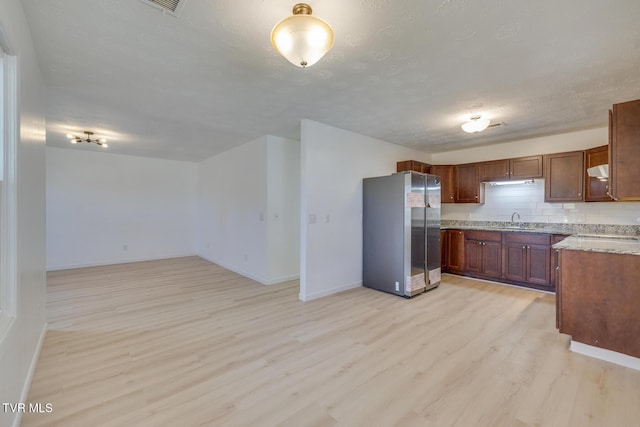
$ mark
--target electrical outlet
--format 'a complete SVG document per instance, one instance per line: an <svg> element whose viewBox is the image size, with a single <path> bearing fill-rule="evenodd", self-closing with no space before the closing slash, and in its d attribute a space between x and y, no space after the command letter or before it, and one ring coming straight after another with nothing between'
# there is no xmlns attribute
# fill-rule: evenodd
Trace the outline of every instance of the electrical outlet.
<svg viewBox="0 0 640 427"><path fill-rule="evenodd" d="M399 283L397 280L395 283L395 291L398 292L399 292L400 288Z"/></svg>
<svg viewBox="0 0 640 427"><path fill-rule="evenodd" d="M317 221L316 214L309 214L309 224L316 224Z"/></svg>
<svg viewBox="0 0 640 427"><path fill-rule="evenodd" d="M330 214L326 214L325 217L325 223L330 223Z"/></svg>
<svg viewBox="0 0 640 427"><path fill-rule="evenodd" d="M125 244L123 246L123 251L127 251L128 250L128 246L129 245Z"/></svg>

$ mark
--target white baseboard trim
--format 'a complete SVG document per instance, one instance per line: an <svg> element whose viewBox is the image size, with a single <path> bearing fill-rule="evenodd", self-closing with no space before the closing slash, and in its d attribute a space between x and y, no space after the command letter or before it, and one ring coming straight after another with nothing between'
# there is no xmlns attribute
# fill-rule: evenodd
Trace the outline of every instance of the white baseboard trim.
<svg viewBox="0 0 640 427"><path fill-rule="evenodd" d="M329 289L309 294L303 294L303 292L300 292L299 297L300 300L306 302L316 299L331 295L348 290L361 287L363 282L359 281L339 286Z"/></svg>
<svg viewBox="0 0 640 427"><path fill-rule="evenodd" d="M40 354L44 341L48 329L48 325L49 324L45 323L42 330L34 353L32 358L24 385L21 393L19 402L25 403L27 401L31 383L36 369ZM21 412L17 412L13 423L13 427L19 427L21 422L22 414Z"/></svg>
<svg viewBox="0 0 640 427"><path fill-rule="evenodd" d="M299 280L300 276L299 274L295 274L297 275L284 276L279 278L273 279L263 284L267 285L273 285L281 283L295 280Z"/></svg>
<svg viewBox="0 0 640 427"><path fill-rule="evenodd" d="M297 280L301 277L298 274L287 276L280 277L275 279L267 280L263 278L250 273L243 270L219 261L207 256L198 253L198 256L210 262L218 265L226 269L251 279L261 284L266 285L273 285L293 280Z"/></svg>
<svg viewBox="0 0 640 427"><path fill-rule="evenodd" d="M599 359L640 371L640 358L638 358L617 352L581 343L572 340L569 349L574 352Z"/></svg>
<svg viewBox="0 0 640 427"><path fill-rule="evenodd" d="M149 261L160 260L193 256L199 256L195 253L190 253L188 254L176 254L157 257L144 257L129 259L119 259L104 261L95 262L89 263L73 264L58 266L48 266L46 271L57 271L62 270L83 268L103 266L119 264L125 264L129 263Z"/></svg>

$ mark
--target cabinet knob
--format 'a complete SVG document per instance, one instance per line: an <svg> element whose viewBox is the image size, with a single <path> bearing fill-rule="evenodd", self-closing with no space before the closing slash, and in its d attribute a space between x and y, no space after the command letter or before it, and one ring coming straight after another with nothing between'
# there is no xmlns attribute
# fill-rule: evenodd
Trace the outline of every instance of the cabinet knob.
<svg viewBox="0 0 640 427"><path fill-rule="evenodd" d="M580 197L581 196L581 192L580 194L579 192L577 196Z"/></svg>
<svg viewBox="0 0 640 427"><path fill-rule="evenodd" d="M521 247L524 249L526 249L526 246Z"/></svg>

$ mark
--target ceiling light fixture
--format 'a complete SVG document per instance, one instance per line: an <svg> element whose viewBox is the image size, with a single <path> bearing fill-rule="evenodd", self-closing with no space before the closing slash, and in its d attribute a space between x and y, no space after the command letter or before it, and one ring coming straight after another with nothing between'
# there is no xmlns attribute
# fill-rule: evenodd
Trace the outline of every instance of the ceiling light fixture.
<svg viewBox="0 0 640 427"><path fill-rule="evenodd" d="M91 138L95 133L88 131L84 131L85 137L80 137L69 133L65 136L70 139L70 142L74 144L81 142L94 143L103 148L107 148L108 146L106 138Z"/></svg>
<svg viewBox="0 0 640 427"><path fill-rule="evenodd" d="M461 127L465 132L470 133L477 133L482 131L486 129L490 124L490 120L486 118L483 118L479 115L475 115L471 117L469 121L462 124Z"/></svg>
<svg viewBox="0 0 640 427"><path fill-rule="evenodd" d="M293 8L293 15L282 20L275 25L271 32L271 41L274 48L291 63L299 67L305 68L311 66L317 62L334 46L334 33L330 25L321 19L313 16L311 7L305 3L298 3Z"/></svg>

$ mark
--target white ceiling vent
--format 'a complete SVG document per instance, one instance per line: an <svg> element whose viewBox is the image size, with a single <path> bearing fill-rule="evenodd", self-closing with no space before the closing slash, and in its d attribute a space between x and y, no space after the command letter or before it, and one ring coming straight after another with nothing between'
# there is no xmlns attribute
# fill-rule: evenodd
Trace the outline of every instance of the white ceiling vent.
<svg viewBox="0 0 640 427"><path fill-rule="evenodd" d="M139 0L142 2L157 9L162 10L163 12L178 16L180 12L187 0Z"/></svg>

